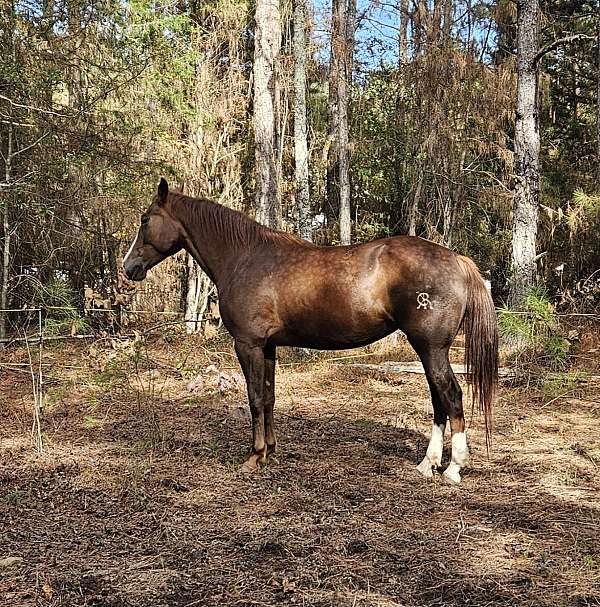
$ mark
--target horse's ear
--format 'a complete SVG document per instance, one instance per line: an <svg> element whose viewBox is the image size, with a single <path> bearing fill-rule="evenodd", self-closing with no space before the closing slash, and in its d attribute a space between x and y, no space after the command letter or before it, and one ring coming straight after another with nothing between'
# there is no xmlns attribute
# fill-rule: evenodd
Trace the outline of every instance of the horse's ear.
<svg viewBox="0 0 600 607"><path fill-rule="evenodd" d="M166 200L168 194L169 188L167 181L163 178L162 177L158 187L158 199L160 203L164 203Z"/></svg>

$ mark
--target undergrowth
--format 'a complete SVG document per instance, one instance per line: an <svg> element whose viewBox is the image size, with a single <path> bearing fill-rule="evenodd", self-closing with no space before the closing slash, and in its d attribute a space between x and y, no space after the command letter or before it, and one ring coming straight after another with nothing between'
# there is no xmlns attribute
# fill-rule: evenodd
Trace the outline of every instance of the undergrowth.
<svg viewBox="0 0 600 607"><path fill-rule="evenodd" d="M90 328L87 319L82 316L78 307L77 294L70 284L64 279L54 278L45 284L40 283L36 285L37 297L40 306L48 311L44 321L43 329L46 335L53 336L66 334L75 335L88 332Z"/></svg>
<svg viewBox="0 0 600 607"><path fill-rule="evenodd" d="M527 296L522 310L516 311L505 305L500 309L498 321L500 334L504 341L512 346L514 358L522 362L528 361L537 362L543 359L544 363L554 369L565 369L568 365L570 342L560 332L560 325L554 308L544 287L536 286L531 289Z"/></svg>

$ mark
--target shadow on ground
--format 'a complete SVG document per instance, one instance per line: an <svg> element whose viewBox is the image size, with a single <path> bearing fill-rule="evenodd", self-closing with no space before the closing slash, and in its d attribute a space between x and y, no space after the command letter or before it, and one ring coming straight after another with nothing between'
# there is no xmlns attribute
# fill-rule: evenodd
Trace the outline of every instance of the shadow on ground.
<svg viewBox="0 0 600 607"><path fill-rule="evenodd" d="M578 606L600 605L600 507L596 492L598 471L551 489L542 482L553 469L541 456L536 467L520 458L521 431L504 429L503 444L488 462L476 447L476 467L468 472L460 489L421 479L414 470L427 445L427 392L418 377L406 380L400 387L323 368L307 381L310 370L281 372L278 425L281 448L275 461L256 476L244 477L238 472L249 438L249 422L242 412L243 394L199 396L181 401L156 397L141 400L126 392L97 404L91 423L79 398L53 409L46 420L48 451L42 458L32 456L27 436L12 414L4 413L0 459L0 558L17 558L11 565L0 565L0 604L13 607L21 605L115 606L257 606L261 605L350 606L499 605ZM399 398L404 417L396 415ZM509 405L501 414L510 418Z"/></svg>

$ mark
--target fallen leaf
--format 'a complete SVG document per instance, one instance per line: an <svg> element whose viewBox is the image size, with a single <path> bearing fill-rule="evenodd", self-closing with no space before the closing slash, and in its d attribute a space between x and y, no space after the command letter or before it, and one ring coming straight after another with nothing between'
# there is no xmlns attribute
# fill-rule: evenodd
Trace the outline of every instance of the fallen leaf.
<svg viewBox="0 0 600 607"><path fill-rule="evenodd" d="M0 568L6 568L17 565L21 564L23 562L23 558L21 557L8 557L6 558L0 559Z"/></svg>

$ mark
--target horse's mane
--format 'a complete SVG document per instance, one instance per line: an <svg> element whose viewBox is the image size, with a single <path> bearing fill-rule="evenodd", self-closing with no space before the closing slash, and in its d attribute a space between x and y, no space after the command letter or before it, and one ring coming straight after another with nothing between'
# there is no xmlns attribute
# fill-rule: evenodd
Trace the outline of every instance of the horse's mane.
<svg viewBox="0 0 600 607"><path fill-rule="evenodd" d="M195 198L171 191L168 198L176 214L188 224L196 225L204 232L208 231L215 237L230 245L248 248L258 244L273 242L291 242L304 246L315 246L310 243L292 234L269 228L253 220L244 214L205 198Z"/></svg>

